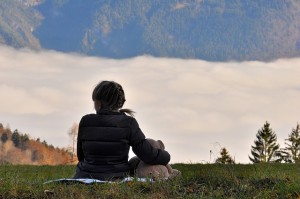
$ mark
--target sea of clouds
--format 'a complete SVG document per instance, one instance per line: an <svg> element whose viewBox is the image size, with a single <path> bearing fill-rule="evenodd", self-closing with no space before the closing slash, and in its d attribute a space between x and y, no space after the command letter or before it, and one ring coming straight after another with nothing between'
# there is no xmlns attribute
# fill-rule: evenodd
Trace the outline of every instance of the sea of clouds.
<svg viewBox="0 0 300 199"><path fill-rule="evenodd" d="M101 80L113 80L121 84L125 91L127 100L124 107L133 109L136 113L136 118L146 137L163 140L167 149L172 155L172 163L179 162L188 163L205 162L212 162L217 158L221 147L225 147L238 163L248 163L251 148L257 132L267 120L277 135L279 144L284 147L284 140L299 121L300 100L300 59L282 59L267 63L255 61L243 62L209 62L201 60L166 58L157 58L149 56L141 56L128 59L111 59L64 53L52 51L33 51L26 49L17 50L6 46L0 46L0 121L4 126L9 125L12 130L17 129L23 133L27 133L33 138L40 138L55 146L64 147L72 144L67 134L74 122L78 122L83 115L94 112L91 96L92 89Z"/></svg>

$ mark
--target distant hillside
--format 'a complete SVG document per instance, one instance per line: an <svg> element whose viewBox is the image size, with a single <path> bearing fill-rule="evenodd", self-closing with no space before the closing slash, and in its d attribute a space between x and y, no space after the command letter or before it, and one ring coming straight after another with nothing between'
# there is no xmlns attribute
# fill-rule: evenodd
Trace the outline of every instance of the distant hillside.
<svg viewBox="0 0 300 199"><path fill-rule="evenodd" d="M38 11L32 8L28 5L28 1L12 0L0 0L0 44L5 44L19 48L24 47L28 47L32 49L39 49L41 48L40 44L39 39L32 34L34 30L41 22L42 16Z"/></svg>
<svg viewBox="0 0 300 199"><path fill-rule="evenodd" d="M114 58L124 58L146 54L161 57L195 58L213 61L244 60L256 60L267 61L279 58L300 57L300 0L278 0L266 1L254 0L250 1L238 0L182 0L174 1L168 0L164 1L156 0L78 0L74 1L68 0L2 0L0 7L0 42L15 47L23 47L52 49L65 52L77 52L89 55L102 56Z"/></svg>
<svg viewBox="0 0 300 199"><path fill-rule="evenodd" d="M52 145L48 145L46 141L41 142L39 138L35 140L30 138L28 134L19 133L17 129L12 132L9 128L4 128L0 122L0 164L6 163L17 164L22 164L45 165L53 165L68 164L72 163L70 153L65 149L56 148Z"/></svg>

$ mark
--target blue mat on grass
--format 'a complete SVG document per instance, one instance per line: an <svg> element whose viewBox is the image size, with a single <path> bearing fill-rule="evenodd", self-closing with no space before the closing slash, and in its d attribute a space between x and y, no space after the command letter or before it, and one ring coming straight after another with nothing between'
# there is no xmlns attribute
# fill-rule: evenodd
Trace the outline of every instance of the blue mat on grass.
<svg viewBox="0 0 300 199"><path fill-rule="evenodd" d="M73 184L87 184L104 183L121 183L134 181L141 182L154 182L154 180L150 178L141 178L127 177L121 180L113 181L106 181L94 179L83 178L77 179L67 178L63 178L59 179L51 180L44 182L44 184L53 183Z"/></svg>

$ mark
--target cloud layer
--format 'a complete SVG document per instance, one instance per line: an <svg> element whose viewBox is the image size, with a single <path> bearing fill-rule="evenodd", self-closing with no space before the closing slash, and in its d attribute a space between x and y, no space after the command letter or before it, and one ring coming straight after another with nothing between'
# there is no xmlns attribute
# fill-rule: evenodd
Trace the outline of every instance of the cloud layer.
<svg viewBox="0 0 300 199"><path fill-rule="evenodd" d="M12 129L18 128L19 132L28 133L35 138L39 137L56 146L66 146L71 143L66 133L74 122L78 122L84 114L94 112L91 97L91 92L94 86L101 80L114 80L123 85L127 100L124 107L131 108L137 112L136 116L141 128L147 137L164 140L167 150L172 154L172 162L212 162L218 155L220 147L226 147L231 155L235 157L236 162L249 163L248 158L257 130L261 128L266 121L270 122L272 129L276 132L280 145L284 148L284 140L299 121L299 115L300 83L299 79L300 69L300 59L292 59L278 60L270 63L256 62L233 62L221 63L196 60L158 58L143 56L130 59L117 60L83 56L76 54L67 54L51 51L37 52L26 50L17 50L2 46L0 50L0 122L5 125L9 123ZM210 149L213 153L210 157Z"/></svg>

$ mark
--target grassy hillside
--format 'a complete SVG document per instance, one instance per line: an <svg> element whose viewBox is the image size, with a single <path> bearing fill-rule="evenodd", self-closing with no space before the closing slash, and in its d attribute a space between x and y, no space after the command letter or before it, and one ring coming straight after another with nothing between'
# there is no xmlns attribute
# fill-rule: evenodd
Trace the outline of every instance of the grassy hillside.
<svg viewBox="0 0 300 199"><path fill-rule="evenodd" d="M57 184L42 184L46 181L61 178L71 178L74 174L75 166L29 166L9 165L5 164L0 166L0 198L47 198L43 190L49 190L53 191L52 198L296 198L300 196L300 167L296 164L266 164L244 165L201 164L174 164L173 167L182 171L182 177L173 181L169 181L150 183L144 183L134 182L105 184L83 185L77 184L73 185Z"/></svg>

